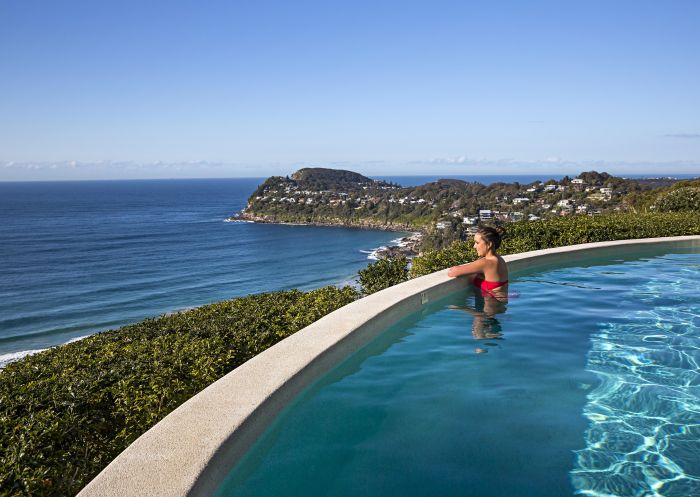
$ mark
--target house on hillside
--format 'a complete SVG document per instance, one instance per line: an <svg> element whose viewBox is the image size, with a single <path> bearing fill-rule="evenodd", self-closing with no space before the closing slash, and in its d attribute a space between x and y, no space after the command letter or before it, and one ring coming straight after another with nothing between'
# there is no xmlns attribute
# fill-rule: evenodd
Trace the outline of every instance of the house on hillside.
<svg viewBox="0 0 700 497"><path fill-rule="evenodd" d="M578 192L584 191L586 185L583 179L577 178L571 180L571 184L573 189Z"/></svg>

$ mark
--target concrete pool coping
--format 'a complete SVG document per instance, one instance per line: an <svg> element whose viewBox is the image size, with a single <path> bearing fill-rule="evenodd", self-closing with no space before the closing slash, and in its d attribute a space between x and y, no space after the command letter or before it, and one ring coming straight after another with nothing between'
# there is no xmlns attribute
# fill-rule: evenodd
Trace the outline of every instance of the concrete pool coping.
<svg viewBox="0 0 700 497"><path fill-rule="evenodd" d="M206 388L180 406L131 444L79 493L78 497L142 497L159 496L196 497L213 495L229 472L282 410L306 387L395 322L429 303L466 287L467 280L448 278L443 270L392 287L359 300L331 313L261 353ZM524 271L539 270L552 266L585 264L587 260L618 258L649 249L700 249L700 235L591 243L515 254L505 257L512 276Z"/></svg>

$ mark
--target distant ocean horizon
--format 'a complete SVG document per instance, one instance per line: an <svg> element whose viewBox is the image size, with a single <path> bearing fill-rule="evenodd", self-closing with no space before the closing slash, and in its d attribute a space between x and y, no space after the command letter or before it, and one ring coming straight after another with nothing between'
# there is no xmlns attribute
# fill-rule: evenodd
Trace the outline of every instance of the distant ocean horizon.
<svg viewBox="0 0 700 497"><path fill-rule="evenodd" d="M368 256L375 248L392 244L402 233L346 228L235 223L224 222L225 218L243 209L251 193L265 178L231 178L225 179L125 180L32 182L0 182L0 366L25 354L154 316L253 293L299 288L306 290L330 284L352 284L358 270L369 264ZM447 177L490 184L497 181L526 183L549 179L550 175L443 176L372 176L408 187Z"/></svg>
<svg viewBox="0 0 700 497"><path fill-rule="evenodd" d="M416 175L404 175L364 174L365 176L378 180L391 181L406 187L418 185L442 179L457 179L469 182L477 182L487 185L498 182L528 184L536 181L559 180L567 176L574 178L580 173L540 173L536 174L485 174L473 175L451 174ZM29 183L33 184L50 183L123 182L158 181L186 181L209 180L238 180L263 182L267 177L213 177L211 178L144 178L102 179L38 180L0 180L0 184L16 184ZM700 173L644 173L610 174L614 176L631 179L668 178L681 180L699 178Z"/></svg>
<svg viewBox="0 0 700 497"><path fill-rule="evenodd" d="M528 184L538 181L546 181L552 179L559 181L567 175L565 174L545 174L512 175L514 174L494 175L428 175L396 176L386 175L370 176L374 179L380 179L397 183L403 186L415 186L441 179L457 179L469 182L477 182L486 185L498 182ZM621 174L616 176L632 179L659 178L691 179L700 176L700 172L697 174L671 174L667 173L653 174L649 173L633 174ZM569 177L574 178L578 174L568 174Z"/></svg>

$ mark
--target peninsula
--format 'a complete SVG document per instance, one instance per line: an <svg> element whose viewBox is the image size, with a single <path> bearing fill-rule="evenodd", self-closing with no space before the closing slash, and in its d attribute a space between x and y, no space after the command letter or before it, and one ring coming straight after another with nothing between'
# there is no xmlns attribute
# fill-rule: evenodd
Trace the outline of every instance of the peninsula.
<svg viewBox="0 0 700 497"><path fill-rule="evenodd" d="M582 173L575 178L564 177L560 180L539 181L525 185L518 183L493 183L489 185L455 179L442 179L411 188L380 180L375 180L351 171L322 168L303 168L286 177L272 176L259 185L243 210L228 219L232 221L244 220L262 223L291 223L415 232L412 237L404 239L399 247L393 247L378 255L414 255L427 248L440 248L457 239L465 239L481 223L501 223L573 215L598 215L619 211L633 210L649 196L674 184L677 180L670 178L647 180L627 179L593 171Z"/></svg>

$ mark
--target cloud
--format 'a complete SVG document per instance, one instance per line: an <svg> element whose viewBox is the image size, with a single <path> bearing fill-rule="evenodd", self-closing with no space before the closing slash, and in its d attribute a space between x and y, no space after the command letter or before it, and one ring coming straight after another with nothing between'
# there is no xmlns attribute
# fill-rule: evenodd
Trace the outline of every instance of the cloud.
<svg viewBox="0 0 700 497"><path fill-rule="evenodd" d="M148 163L144 163L132 161L108 161L84 162L73 160L68 161L46 162L24 162L10 161L0 162L0 167L7 169L30 170L73 170L80 169L85 170L102 171L109 170L113 171L146 170L166 170L171 169L175 170L204 168L205 169L220 168L232 166L237 166L237 164L233 164L221 162L195 161L185 161L167 162L158 160Z"/></svg>
<svg viewBox="0 0 700 497"><path fill-rule="evenodd" d="M667 134L663 136L667 138L689 139L700 139L700 133L678 133L674 134Z"/></svg>
<svg viewBox="0 0 700 497"><path fill-rule="evenodd" d="M427 162L434 164L464 164L468 162L472 162L475 160L468 160L467 156L461 155L463 156L449 157L439 157L431 159ZM417 162L422 162L421 160Z"/></svg>

